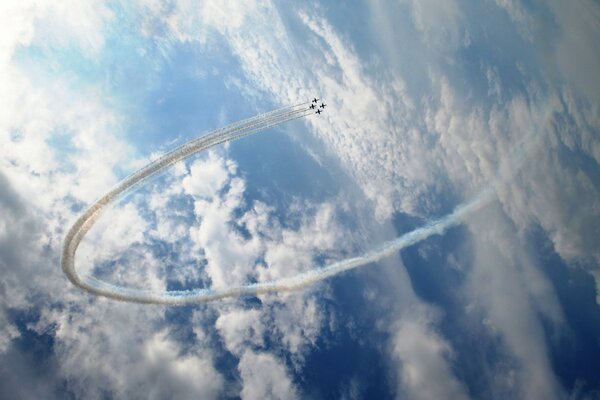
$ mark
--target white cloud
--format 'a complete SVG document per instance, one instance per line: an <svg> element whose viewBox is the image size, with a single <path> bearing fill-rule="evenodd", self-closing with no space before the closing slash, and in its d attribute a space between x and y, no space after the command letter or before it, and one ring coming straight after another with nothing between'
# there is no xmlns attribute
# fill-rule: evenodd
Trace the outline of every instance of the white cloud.
<svg viewBox="0 0 600 400"><path fill-rule="evenodd" d="M299 14L293 36L271 3L208 4L200 8L191 3L177 2L169 9L155 3L147 6L148 18L140 29L151 39L167 26L167 40L212 45L209 38L218 32L237 56L249 82L237 80L244 93L256 97L268 94L286 105L322 92L335 112L309 123L323 143L341 162L374 205L378 221L386 221L398 211L425 217L439 211L438 197L445 179L467 198L495 175L498 164L509 152L514 142L538 122L544 111L535 106L545 79L564 78L565 84L550 105L565 117L562 126L556 118L539 154L515 182L499 191L500 205L512 221L499 214L486 215L485 226L470 222L477 253L468 294L480 306L490 329L504 340L505 350L521 364L510 377L523 397L549 397L561 391L549 363L538 311L559 327L564 321L553 289L525 247L516 252L521 233L533 222L540 224L561 256L570 262L584 260L598 277L598 185L585 168L566 165L561 158L563 147L589 156L595 168L600 160L598 139L597 67L595 20L599 9L589 0L574 5L551 2L561 32L556 46L547 46L554 61L546 66L549 77L538 76L525 83L526 91L515 96L505 89L492 63L479 70L491 90L483 105L458 90L460 79L439 62L440 51L451 65L455 50L463 46L468 27L458 3L409 2L417 37L387 37L388 42L411 40L428 44L428 55L404 54L428 79L421 93L409 95L407 87L411 75L378 68L378 60L362 60L350 39L313 11ZM114 16L102 3L25 3L0 6L3 31L0 40L0 85L5 106L0 111L0 166L7 177L2 195L14 191L22 208L12 207L0 217L2 293L8 307L27 307L27 297L34 293L53 303L60 292L65 303L80 305L62 310L43 308L43 326L56 325L57 357L74 393L100 397L106 389L130 398L137 389L161 398L169 389L183 396L216 397L224 382L211 364L211 354L199 344L189 352L161 329L162 317L151 311L94 299L86 304L86 295L66 286L56 262L65 225L75 217L74 203L90 203L117 181L112 167L129 163L130 149L123 139L123 115L103 102L103 91L94 86L74 87L68 76L36 77L45 71L26 71L12 59L15 49L35 44L49 50L74 45L85 57L93 58L103 49L105 24ZM338 247L345 233L335 223L335 205L307 205L297 230L278 225L272 209L263 203L244 204L245 185L232 164L213 154L193 164L189 176L180 171L181 186L151 197L151 208L156 212L157 228L148 235L167 241L194 241L183 253L196 260L207 259L207 274L216 286L245 282L251 277L273 279L312 267L312 257ZM298 361L316 339L327 317L311 291L296 294L263 297L260 309L246 311L235 307L220 309L216 327L228 350L241 357L238 369L244 382L243 397L299 395L282 363L272 355L249 349L262 347L262 334L272 334ZM400 379L417 396L438 393L465 396L465 390L451 373L452 350L446 340L418 318L404 321L394 341L395 357L403 363ZM148 225L131 204L116 212L122 219L111 234L99 239L109 257L118 246L140 244ZM535 18L518 0L497 0L527 40L538 33ZM184 193L193 196L197 224L189 230L175 210L159 210ZM157 274L162 266L149 253L143 251L131 253ZM401 277L396 301L414 298L407 275ZM122 280L135 285L149 282L139 269L128 269ZM73 150L58 150L49 142L63 133ZM18 335L13 325L6 324L6 338ZM233 224L241 224L252 236L244 237ZM431 375L440 378L429 386L423 377ZM514 223L516 229L504 231L498 227ZM254 262L262 255L265 263L254 269ZM157 278L150 286L160 288L165 282Z"/></svg>
<svg viewBox="0 0 600 400"><path fill-rule="evenodd" d="M5 353L9 347L12 340L19 337L20 333L16 327L12 323L9 318L2 309L0 312L0 354Z"/></svg>
<svg viewBox="0 0 600 400"><path fill-rule="evenodd" d="M42 385L48 379L56 379L55 385L79 397L102 397L106 395L131 398L143 393L160 395L165 390L191 397L217 397L223 382L212 366L210 353L202 354L201 346L190 355L164 336L153 336L162 318L149 308L139 308L134 311L127 305L95 299L68 285L59 268L59 257L63 234L76 215L75 207L91 203L118 180L113 168L118 165L126 171L131 156L122 134L122 117L118 110L107 106L103 92L95 83L73 84L69 71L53 70L51 64L45 66L22 64L12 54L18 48L26 53L33 47L42 48L46 53L60 58L64 47L80 52L83 57L95 58L103 47L105 24L112 18L102 3L11 3L2 2L2 29L0 84L4 105L0 113L0 167L3 171L1 197L10 197L12 206L0 216L0 235L3 308L40 316L40 320L29 328L53 336L52 360L59 360L56 376L36 377L33 383ZM129 205L115 211L121 222L110 225L99 242L109 252L122 245L140 242L146 227L145 222L135 208ZM18 336L14 326L2 324L6 339ZM23 387L33 384L24 376L17 376L14 385ZM141 276L129 270L132 285ZM7 342L1 344L13 352L20 351ZM10 259L11 251L18 257Z"/></svg>
<svg viewBox="0 0 600 400"><path fill-rule="evenodd" d="M463 19L461 9L455 0L445 1L442 3L430 0L424 1L411 1L411 10L415 28L420 32L422 41L426 46L433 47L440 51L452 50L461 45L464 34L463 30L465 25Z"/></svg>
<svg viewBox="0 0 600 400"><path fill-rule="evenodd" d="M117 133L119 129L115 114L98 101L98 88L91 86L82 88L83 94L73 89L66 74L53 76L43 69L36 70L13 59L13 52L20 46L27 51L29 46L55 49L59 52L64 47L75 45L91 57L97 54L103 43L103 25L112 17L102 4L81 2L72 5L38 2L4 3L5 12L0 13L5 20L0 21L3 27L0 73L0 85L5 104L0 113L0 146L5 149L0 165L13 182L18 182L18 190L25 198L35 200L36 206L47 212L58 207L68 192L77 200L90 201L98 196L97 188L107 188L116 181L110 168L127 152L127 147L109 132ZM58 149L49 143L58 137L63 137L76 150L66 157L61 153L67 149ZM72 35L73 27L77 27L77 35ZM87 179L77 179L83 175Z"/></svg>
<svg viewBox="0 0 600 400"><path fill-rule="evenodd" d="M204 398L208 399L217 398L222 390L224 382L221 376L215 369L210 359L194 353L180 357L181 350L178 345L168 338L166 332L159 332L146 341L144 348L145 361L150 369L157 370L147 378L153 379L150 389L147 393L149 398Z"/></svg>
<svg viewBox="0 0 600 400"><path fill-rule="evenodd" d="M421 322L413 320L405 320L400 322L393 339L393 355L401 361L400 371L399 373L402 386L398 391L406 391L409 397L413 399L437 399L441 398L468 399L466 388L455 378L447 361L452 359L453 353L449 344L429 327Z"/></svg>
<svg viewBox="0 0 600 400"><path fill-rule="evenodd" d="M597 52L592 50L600 37L598 29L598 21L600 17L600 8L597 3L592 0L584 0L572 4L554 0L549 2L549 6L558 26L557 37L553 37L553 47L549 54L545 54L545 67L551 75L552 79L559 79L575 89L578 94L582 94L597 107L600 96L600 85L598 81L596 72L600 67L600 56Z"/></svg>
<svg viewBox="0 0 600 400"><path fill-rule="evenodd" d="M303 23L326 45L319 45L317 49L310 48L310 57L305 57L290 45L291 40L277 11L272 5L264 3L256 13L252 6L237 7L231 18L220 18L221 12L200 12L205 26L222 34L238 57L252 85L275 94L279 102L291 104L310 97L317 93L327 93L327 101L334 104L341 118L330 119L331 126L316 121L321 136L343 160L348 169L360 175L359 181L372 200L378 203L381 216L389 216L391 210L388 192L394 188L387 184L397 175L395 166L377 162L387 158L393 162L399 153L392 151L392 142L383 122L389 107L401 106L400 114L410 102L402 93L402 82L387 83L374 89L375 84L369 80L361 69L360 61L348 48L348 43L337 36L327 21L303 14ZM381 160L369 161L373 156L381 153ZM340 71L344 82L339 82L335 77ZM399 96L403 104L395 104L394 96ZM322 63L324 55L330 58L330 62ZM316 81L314 76L323 76L322 81ZM341 122L345 117L350 123ZM319 50L316 57L313 50ZM382 104L386 105L385 109L380 108ZM365 128L357 129L361 124ZM383 97L384 101L377 101Z"/></svg>
<svg viewBox="0 0 600 400"><path fill-rule="evenodd" d="M292 294L284 298L283 304L277 304L272 307L271 316L274 329L281 341L284 347L293 357L293 361L301 363L303 361L305 353L310 350L310 346L314 345L326 321L329 316L325 314L325 310L320 308L318 300L313 296L300 296Z"/></svg>
<svg viewBox="0 0 600 400"><path fill-rule="evenodd" d="M188 214L183 210L172 206L171 202L179 196L182 191L182 187L169 180L169 188L160 187L149 195L149 199L147 203L148 209L154 213L156 226L148 233L153 237L171 243L176 243L185 239L188 235L188 227L185 220ZM174 179L181 179L185 176L186 172L174 176Z"/></svg>
<svg viewBox="0 0 600 400"><path fill-rule="evenodd" d="M336 244L340 243L342 233L336 225L335 215L335 207L329 203L324 203L317 208L314 215L304 215L299 229L282 229L272 232L270 239L265 245L266 249L264 255L265 263L256 270L261 281L268 281L291 276L297 273L314 268L314 256L322 252L330 251L336 248Z"/></svg>
<svg viewBox="0 0 600 400"><path fill-rule="evenodd" d="M244 2L244 5L233 4L227 1L221 0L207 3L202 7L201 12L203 19L211 26L217 27L221 29L225 28L229 30L238 30L245 22L246 16L259 13L265 9L268 13L269 5L268 3L266 7L260 7L258 2L252 1Z"/></svg>
<svg viewBox="0 0 600 400"><path fill-rule="evenodd" d="M24 199L17 193L9 180L0 171L0 185L2 189L0 193L0 205L2 209L0 221L0 267L2 274L2 280L0 284L0 290L4 299L3 306L9 308L27 307L27 298L34 286L31 277L35 272L35 267L41 261L40 253L47 239L41 232L41 226L37 221L38 215L27 208ZM8 336L14 336L15 330L8 323L6 327Z"/></svg>
<svg viewBox="0 0 600 400"><path fill-rule="evenodd" d="M444 52L448 65L439 62L439 54L415 58L420 64L413 66L427 72L426 96L414 99L410 98L400 77L382 84L367 73L374 67L360 59L349 40L337 32L327 21L312 13L299 13L299 19L308 30L301 34L307 56L300 59L284 44L271 38L288 38L288 33L275 10L258 13L245 9L243 18L208 20L222 35L238 58L253 86L259 85L283 103L294 103L299 96L309 97L309 92L324 93L329 103L335 105L335 113L310 123L325 144L350 172L365 193L376 205L377 214L382 222L398 211L423 216L439 212L436 194L444 191L443 182L447 181L467 198L495 178L501 161L506 159L519 139L541 128L548 108L556 108L556 101L545 99L540 89L545 77L524 78L525 91L515 94L502 90L500 78L492 63L479 71L482 81L489 83L489 98L471 98L457 89L456 71L451 71L453 51ZM524 229L536 218L549 233L563 229L554 216L563 203L553 203L547 193L560 193L558 187L574 181L565 176L545 174L553 183L548 186L533 188L545 181L538 176L549 166L541 162L532 169L519 172L519 184L502 189L499 194L502 205L520 229ZM397 40L420 40L429 44L434 54L440 47L457 49L464 45L464 35L469 35L468 27L462 28L463 12L455 2L442 5L412 3L413 18L419 37L402 37ZM518 359L527 359L527 354L520 351L530 333L541 344L543 333L533 309L537 307L557 324L561 324L561 312L552 288L523 252L514 263L524 266L523 277L533 285L523 288L523 296L533 300L523 305L523 313L531 316L530 326L517 336L511 336L510 350ZM525 370L517 371L520 380L533 379L532 393L546 393L541 387L558 388L545 355L546 347L538 345L531 361L540 373L530 377ZM516 2L500 2L502 6L518 24L533 18ZM551 233L563 257L570 248L561 238L576 236L576 225L569 233ZM477 260L477 271L490 263L500 263L502 256L488 253ZM496 317L501 332L513 332L511 326L519 319ZM500 289L497 299L486 306L486 313L494 314L505 296ZM571 193L592 192L582 180ZM583 202L593 211L595 202L591 197ZM594 148L594 140L585 140L587 147ZM534 33L522 30L524 38ZM488 225L494 229L497 223L494 219ZM272 259L277 261L277 251L273 250ZM532 177L533 184L521 185ZM475 292L477 298L486 294Z"/></svg>
<svg viewBox="0 0 600 400"><path fill-rule="evenodd" d="M0 64L5 65L7 64L16 46L26 46L34 43L38 45L63 47L75 42L82 53L92 56L97 55L104 43L104 24L112 18L112 14L103 2L85 1L76 1L68 2L34 1L3 2L0 8L0 19L3 29L3 34L0 40ZM78 32L74 36L73 32Z"/></svg>
<svg viewBox="0 0 600 400"><path fill-rule="evenodd" d="M258 257L261 249L260 238L254 237L248 240L230 226L234 218L234 211L242 206L245 186L244 181L238 178L233 178L223 197L210 200L199 199L195 201L194 206L198 225L190 228L190 236L196 247L196 251L202 250L208 263L206 269L214 287L222 287L247 283L248 276L252 274L255 261Z"/></svg>
<svg viewBox="0 0 600 400"><path fill-rule="evenodd" d="M198 334L196 341L183 345L174 339L174 333L161 327L165 322L162 310L100 300L85 307L69 307L67 313L60 310L47 310L37 325L41 329L46 326L54 326L54 352L60 367L58 373L69 382L69 390L77 397L100 397L107 394L117 397L178 398L217 398L224 389L224 379L216 370L212 361L212 353L203 337Z"/></svg>
<svg viewBox="0 0 600 400"><path fill-rule="evenodd" d="M287 372L285 365L276 359L273 355L266 353L257 353L250 351L246 351L241 357L238 368L243 382L243 388L241 393L241 397L247 400L273 398L282 399L293 399L298 398L297 390Z"/></svg>
<svg viewBox="0 0 600 400"><path fill-rule="evenodd" d="M340 397L341 400L357 400L363 398L365 394L362 394L362 386L360 380L356 378L348 380L350 381L347 384L343 386L342 391Z"/></svg>
<svg viewBox="0 0 600 400"><path fill-rule="evenodd" d="M261 316L261 311L255 309L247 310L236 309L229 311L225 311L220 314L215 325L224 341L226 347L232 354L240 355L249 345L259 347L263 347L264 325Z"/></svg>
<svg viewBox="0 0 600 400"><path fill-rule="evenodd" d="M81 244L81 248L78 252L78 257L91 260L91 263L97 263L101 260L105 260L124 252L132 245L143 241L144 233L147 229L148 225L147 221L140 215L139 211L135 205L131 203L107 209L88 234L86 240Z"/></svg>
<svg viewBox="0 0 600 400"><path fill-rule="evenodd" d="M552 370L543 328L537 312L544 314L554 323L557 332L561 332L563 320L562 311L550 284L526 254L518 238L518 233L511 229L511 224L491 205L468 224L473 231L475 257L472 271L469 275L469 283L468 292L474 304L484 309L487 317L485 324L492 330L492 334L500 336L508 349L509 354L517 360L517 366L511 372L517 378L514 387L522 398L561 398L562 389ZM495 230L488 229L493 223Z"/></svg>
<svg viewBox="0 0 600 400"><path fill-rule="evenodd" d="M231 161L210 159L221 166L229 165L227 178L221 185L224 189L221 197L206 194L205 198L196 198L194 205L197 225L190 228L190 236L197 252L201 251L207 261L206 272L214 286L226 286L246 283L253 277L262 282L290 276L316 267L314 258L319 255L336 256L347 246L342 243L345 230L337 223L335 206L330 203L293 205L283 212L298 221L298 226L284 227L279 223L274 210L257 201L248 206L244 200L245 181L231 174L237 170ZM281 346L293 354L296 360L300 360L321 331L324 321L323 311L319 307L312 291L290 294L277 294L261 296L264 305L257 310L244 310L237 308L225 307L222 311L216 325L229 351L239 355L249 346L261 346L263 332L278 338ZM234 225L244 228L249 236L244 238ZM196 180L193 167L189 178ZM263 260L256 266L259 257Z"/></svg>
<svg viewBox="0 0 600 400"><path fill-rule="evenodd" d="M194 162L190 168L190 175L184 178L182 183L185 193L198 197L211 197L217 195L219 190L224 186L227 181L228 175L235 172L235 168L231 162L225 165L225 160L217 157L214 152L209 152L208 158Z"/></svg>
<svg viewBox="0 0 600 400"><path fill-rule="evenodd" d="M532 15L527 10L520 0L495 0L497 5L506 11L507 14L516 26L523 37L529 41L533 41L533 36L536 29L536 22Z"/></svg>

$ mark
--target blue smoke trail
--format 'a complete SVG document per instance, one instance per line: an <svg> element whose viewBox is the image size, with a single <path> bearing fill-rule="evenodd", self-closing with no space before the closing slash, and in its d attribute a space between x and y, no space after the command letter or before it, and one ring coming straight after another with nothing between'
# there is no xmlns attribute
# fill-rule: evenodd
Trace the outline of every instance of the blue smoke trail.
<svg viewBox="0 0 600 400"><path fill-rule="evenodd" d="M149 177L188 157L218 144L242 138L312 113L305 103L264 114L232 124L184 144L144 167L124 180L116 187L90 207L75 223L65 238L61 262L63 271L73 284L93 294L121 301L151 304L176 305L208 302L221 299L297 290L349 270L365 266L378 261L433 235L441 235L451 227L461 224L467 217L495 199L497 188L510 180L540 143L541 135L536 133L543 132L543 125L549 120L550 112L546 112L540 123L542 127L523 136L501 168L495 180L489 184L470 201L458 206L452 213L431 221L425 225L390 241L386 242L362 255L336 262L324 267L312 269L294 276L273 281L218 288L204 288L180 291L154 291L120 287L100 280L90 275L79 275L76 271L74 263L75 253L79 244L106 206L114 202L130 191L140 186Z"/></svg>

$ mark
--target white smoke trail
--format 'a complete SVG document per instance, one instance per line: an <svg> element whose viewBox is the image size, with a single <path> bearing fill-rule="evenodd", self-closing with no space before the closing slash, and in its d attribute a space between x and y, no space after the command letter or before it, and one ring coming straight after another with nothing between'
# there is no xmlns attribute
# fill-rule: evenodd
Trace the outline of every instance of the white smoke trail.
<svg viewBox="0 0 600 400"><path fill-rule="evenodd" d="M149 177L188 157L218 144L235 140L310 114L312 110L303 103L298 105L277 110L226 126L176 148L159 159L150 163L124 180L116 187L90 207L75 223L68 233L64 242L61 263L63 271L73 284L93 294L121 301L152 304L177 305L207 302L227 298L297 290L345 271L365 266L389 256L430 236L443 233L451 227L461 224L468 216L493 200L496 196L497 188L511 179L539 142L544 126L523 136L508 159L500 166L498 176L472 200L459 206L451 213L379 246L362 255L337 262L324 267L313 269L288 278L272 281L220 288L207 288L179 291L154 291L121 287L104 282L90 275L79 275L76 271L74 263L75 253L80 242L98 218L105 207L140 185ZM537 126L544 125L551 113L547 112Z"/></svg>

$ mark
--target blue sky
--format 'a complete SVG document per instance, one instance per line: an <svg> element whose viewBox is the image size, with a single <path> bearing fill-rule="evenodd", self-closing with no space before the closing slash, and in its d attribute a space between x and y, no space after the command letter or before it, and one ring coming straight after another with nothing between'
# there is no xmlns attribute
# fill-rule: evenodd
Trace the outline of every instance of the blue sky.
<svg viewBox="0 0 600 400"><path fill-rule="evenodd" d="M600 88L596 74L600 67L600 8L596 2L500 0L478 2L402 0L348 3L224 2L56 2L34 1L4 2L0 7L0 92L4 103L0 120L0 398L325 398L591 399L600 397L600 241ZM443 233L429 237L382 260L298 291L178 307L129 304L93 296L71 285L60 269L61 245L67 230L83 210L128 175L173 147L226 124L315 97L323 97L329 106L321 117L312 116L207 151L174 166L108 210L83 240L76 258L77 267L118 285L157 290L233 285L284 278L360 254L474 202L480 205Z"/></svg>

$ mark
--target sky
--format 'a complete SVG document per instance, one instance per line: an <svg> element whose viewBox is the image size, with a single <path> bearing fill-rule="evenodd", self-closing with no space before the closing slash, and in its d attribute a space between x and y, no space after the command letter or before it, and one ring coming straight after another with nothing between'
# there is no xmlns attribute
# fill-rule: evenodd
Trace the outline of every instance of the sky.
<svg viewBox="0 0 600 400"><path fill-rule="evenodd" d="M21 0L0 3L0 303L0 398L302 399L600 399L600 78L600 5L594 0L547 0L294 2L274 1L53 1ZM236 121L315 98L322 98L328 106L323 114L309 116L207 150L179 162L108 207L80 243L75 259L77 270L119 287L152 291L216 289L285 279L374 251L382 245L416 238L387 256L292 292L279 292L179 306L136 304L96 296L72 285L61 270L61 251L67 231L85 210L127 176L179 145ZM418 235L437 221L450 221L444 228Z"/></svg>

